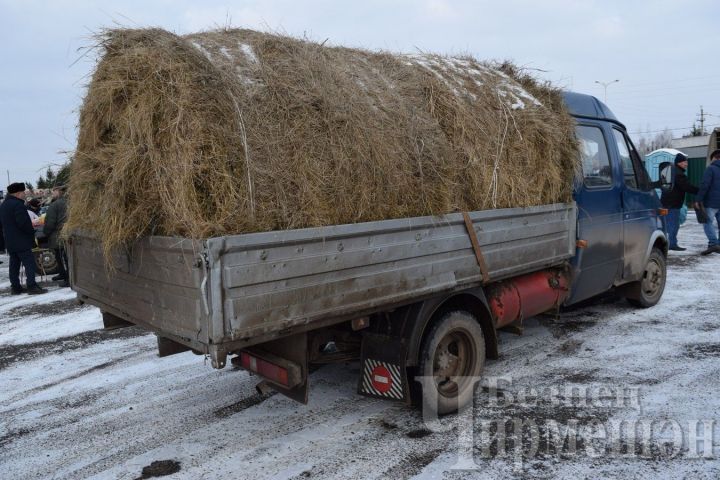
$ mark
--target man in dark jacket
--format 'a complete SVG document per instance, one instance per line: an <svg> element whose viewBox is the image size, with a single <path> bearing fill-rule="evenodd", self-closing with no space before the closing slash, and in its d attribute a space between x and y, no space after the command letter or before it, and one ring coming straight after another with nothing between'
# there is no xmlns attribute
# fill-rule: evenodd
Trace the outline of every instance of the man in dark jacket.
<svg viewBox="0 0 720 480"><path fill-rule="evenodd" d="M677 236L680 225L680 210L685 200L686 193L694 194L698 193L698 187L692 185L685 174L688 164L688 158L685 154L678 152L675 157L675 184L671 191L662 193L661 200L662 206L669 210L666 220L669 239L669 249L676 251L683 251L687 249L678 245Z"/></svg>
<svg viewBox="0 0 720 480"><path fill-rule="evenodd" d="M61 231L66 221L67 213L67 207L65 193L65 187L55 187L52 191L53 201L47 210L44 225L43 232L48 238L48 248L54 249L55 254L58 265L58 275L52 279L61 282L61 287L65 287L69 286L66 265L67 264L64 246L60 238Z"/></svg>
<svg viewBox="0 0 720 480"><path fill-rule="evenodd" d="M0 254L4 254L5 252L5 244L3 232L2 227L2 222L0 222ZM0 265L1 264L4 262L0 261Z"/></svg>
<svg viewBox="0 0 720 480"><path fill-rule="evenodd" d="M12 294L21 294L23 290L19 278L20 264L24 264L27 280L27 294L34 294L46 293L46 291L38 286L35 280L35 261L32 251L35 241L35 231L33 227L24 202L25 194L25 185L21 183L14 183L8 186L8 196L0 206L0 221L5 241L5 246L10 258L9 273Z"/></svg>
<svg viewBox="0 0 720 480"><path fill-rule="evenodd" d="M707 214L708 219L704 226L705 233L708 239L708 248L700 254L707 255L714 253L720 253L720 244L718 231L720 230L720 149L712 152L710 158L712 162L705 171L703 177L699 190L696 196L696 207L702 206Z"/></svg>

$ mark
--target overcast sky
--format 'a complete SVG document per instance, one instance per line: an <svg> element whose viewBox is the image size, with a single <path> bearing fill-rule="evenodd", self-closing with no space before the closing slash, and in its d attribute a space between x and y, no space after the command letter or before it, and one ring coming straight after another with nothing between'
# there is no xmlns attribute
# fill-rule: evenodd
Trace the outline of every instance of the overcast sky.
<svg viewBox="0 0 720 480"><path fill-rule="evenodd" d="M603 98L605 89L594 81L621 80L607 88L607 103L630 131L672 129L677 137L688 131L703 105L708 114L706 125L720 125L720 11L717 0L592 1L572 0L540 0L465 1L441 0L395 1L304 1L298 0L196 1L150 0L134 1L66 1L0 0L0 189L5 187L9 170L11 181L34 181L48 165L62 163L75 145L77 114L95 59L82 56L81 47L91 45L91 33L110 26L158 26L180 33L229 25L284 32L341 45L406 52L469 53L481 59L510 59L565 88Z"/></svg>

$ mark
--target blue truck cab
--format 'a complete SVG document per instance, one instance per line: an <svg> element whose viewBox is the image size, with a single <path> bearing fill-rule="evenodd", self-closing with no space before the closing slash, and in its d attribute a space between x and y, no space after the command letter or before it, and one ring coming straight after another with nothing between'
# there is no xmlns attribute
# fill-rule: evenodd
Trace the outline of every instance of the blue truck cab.
<svg viewBox="0 0 720 480"><path fill-rule="evenodd" d="M577 225L578 243L577 253L571 263L573 271L571 292L565 304L573 304L607 291L615 287L635 305L645 307L655 305L662 296L665 284L668 243L662 216L665 212L662 208L653 183L650 179L625 127L605 105L593 96L566 92L564 98L567 107L577 122L576 131L582 162L574 190L574 198L578 207L578 221Z"/></svg>

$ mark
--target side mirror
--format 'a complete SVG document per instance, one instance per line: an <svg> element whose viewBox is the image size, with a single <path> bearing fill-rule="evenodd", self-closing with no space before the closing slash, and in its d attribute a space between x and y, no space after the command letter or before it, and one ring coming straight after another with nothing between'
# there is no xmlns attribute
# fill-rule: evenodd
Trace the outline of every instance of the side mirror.
<svg viewBox="0 0 720 480"><path fill-rule="evenodd" d="M674 186L675 178L675 170L674 165L670 162L662 162L659 166L659 179L660 187L664 192L668 192L672 190Z"/></svg>

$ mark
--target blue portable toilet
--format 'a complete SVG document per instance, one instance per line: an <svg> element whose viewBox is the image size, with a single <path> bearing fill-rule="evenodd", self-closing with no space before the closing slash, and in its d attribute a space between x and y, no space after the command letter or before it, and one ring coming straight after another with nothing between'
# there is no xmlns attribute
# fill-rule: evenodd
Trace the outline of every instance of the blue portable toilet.
<svg viewBox="0 0 720 480"><path fill-rule="evenodd" d="M652 181L659 181L659 165L664 162L668 162L673 163L675 158L678 153L685 154L678 150L670 148L662 148L649 153L645 158L645 168L649 175ZM681 224L685 222L687 211L687 206L683 205L680 216L680 222ZM661 190L657 189L656 191L659 198L661 195Z"/></svg>
<svg viewBox="0 0 720 480"><path fill-rule="evenodd" d="M670 148L662 148L649 153L645 158L645 168L649 175L652 181L659 181L659 165L663 162L668 162L673 163L675 158L678 153L684 153L678 150ZM660 194L659 189L657 194Z"/></svg>

